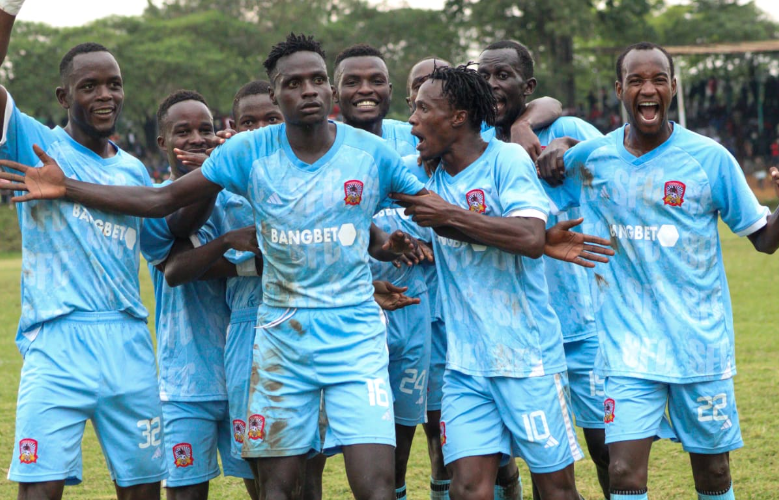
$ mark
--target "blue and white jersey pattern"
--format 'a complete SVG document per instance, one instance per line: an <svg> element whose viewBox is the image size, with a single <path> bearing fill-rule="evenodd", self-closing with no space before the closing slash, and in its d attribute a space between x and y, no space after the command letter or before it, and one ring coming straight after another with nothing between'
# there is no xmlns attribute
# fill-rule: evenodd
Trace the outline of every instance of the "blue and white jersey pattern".
<svg viewBox="0 0 779 500"><path fill-rule="evenodd" d="M239 229L243 227L255 225L254 217L251 206L248 200L242 196L226 191L222 191L217 198L212 215L198 234L202 239L200 243L204 244L221 236L230 231ZM260 277L248 276L240 276L227 278L226 293L227 304L232 312L247 308L256 308L262 303L262 283ZM241 252L232 249L225 253L225 258L232 263L238 265L255 258L254 254L250 252Z"/></svg>
<svg viewBox="0 0 779 500"><path fill-rule="evenodd" d="M436 235L434 242L443 315L447 326L447 368L475 376L522 378L557 373L566 369L559 321L549 305L543 258L533 259L504 252L496 248L452 240ZM492 139L481 157L453 178L440 166L426 186L452 204L481 213L485 216L502 217L522 216L547 219L549 203L530 159L520 146Z"/></svg>
<svg viewBox="0 0 779 500"><path fill-rule="evenodd" d="M404 166L400 157L380 138L340 123L335 123L337 133L331 149L313 164L307 164L296 157L287 140L285 124L281 124L239 134L214 151L201 170L207 179L249 200L253 208L260 249L263 255L263 302L272 307L327 308L350 306L372 300L373 289L367 249L372 216L387 204L389 192L415 194L424 187Z"/></svg>
<svg viewBox="0 0 779 500"><path fill-rule="evenodd" d="M718 230L718 215L737 235L746 236L762 228L770 211L760 205L751 191L736 160L716 142L673 124L673 133L665 143L637 159L623 145L625 126L602 138L580 143L565 154L567 178L563 187L551 191L558 207L581 203L587 233L611 239L616 253L607 266L599 266L596 277L597 301L602 304L596 318L599 330L600 344L598 365L606 376L625 376L672 383L688 383L732 377L736 372L731 301L723 265Z"/></svg>
<svg viewBox="0 0 779 500"><path fill-rule="evenodd" d="M417 155L416 149L419 139L415 136L411 135L411 130L412 126L406 122L389 119L384 119L382 123L382 138L386 140L389 146L394 150L402 157L409 155Z"/></svg>
<svg viewBox="0 0 779 500"><path fill-rule="evenodd" d="M21 286L22 306L17 343L23 354L37 334L40 324L75 311L90 312L118 311L143 320L148 314L140 299L138 271L140 263L138 237L142 223L141 219L93 209L65 200L40 200L17 205L18 222L22 232L22 263ZM42 166L32 147L35 143L58 163L66 177L82 181L106 185L151 186L151 181L146 169L140 161L118 148L114 157L104 159L75 141L61 128L50 129L19 110L9 93L5 114L2 139L0 143L0 158L32 166Z"/></svg>
<svg viewBox="0 0 779 500"><path fill-rule="evenodd" d="M564 342L571 342L585 339L597 334L594 314L594 307L590 287L594 279L593 270L553 259L546 259L546 274L550 295L550 304L557 314L560 321ZM550 126L534 131L543 149L553 140L562 137L569 137L582 141L602 137L602 135L595 127L580 119L572 117L561 117L553 122ZM560 222L580 218L581 214L579 207L571 207L562 212L556 212L554 205L547 223L547 229ZM545 190L554 189L542 182ZM572 229L580 233L580 225Z"/></svg>
<svg viewBox="0 0 779 500"><path fill-rule="evenodd" d="M230 314L225 299L225 279L196 281L175 287L170 287L165 280L164 273L154 267L167 259L176 239L171 232L165 219L146 219L141 235L141 250L148 263L155 293L156 311L155 319L159 373L160 399L164 401L203 401L226 400L224 361L225 336Z"/></svg>

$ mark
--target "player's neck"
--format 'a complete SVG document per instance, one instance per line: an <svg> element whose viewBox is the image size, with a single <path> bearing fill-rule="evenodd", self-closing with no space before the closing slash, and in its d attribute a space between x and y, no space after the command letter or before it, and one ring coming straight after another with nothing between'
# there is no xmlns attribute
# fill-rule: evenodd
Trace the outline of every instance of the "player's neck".
<svg viewBox="0 0 779 500"><path fill-rule="evenodd" d="M513 124L523 116L524 116L527 110L527 106L523 104L521 112L512 120L507 120L503 123L495 125L496 138L504 142L511 142L511 128Z"/></svg>
<svg viewBox="0 0 779 500"><path fill-rule="evenodd" d="M64 129L72 139L86 148L92 151L102 158L109 158L115 156L117 152L116 148L111 144L108 138L99 138L87 133L78 126L74 125L70 120Z"/></svg>
<svg viewBox="0 0 779 500"><path fill-rule="evenodd" d="M382 127L383 119L368 123L361 123L351 122L345 119L344 123L353 127L360 129L377 136L382 138L383 129Z"/></svg>
<svg viewBox="0 0 779 500"><path fill-rule="evenodd" d="M637 157L642 156L655 149L665 143L671 135L673 131L673 127L670 122L666 122L661 129L659 133L655 134L643 134L635 127L629 124L627 125L623 141L624 147L632 154Z"/></svg>
<svg viewBox="0 0 779 500"><path fill-rule="evenodd" d="M454 176L460 173L477 160L484 152L487 148L488 144L482 140L480 133L471 134L453 143L447 152L443 154L441 158L444 168L449 175Z"/></svg>
<svg viewBox="0 0 779 500"><path fill-rule="evenodd" d="M302 161L309 164L313 163L326 154L335 141L336 135L336 125L325 120L320 123L302 126L288 124L286 131L287 138L291 148L297 157Z"/></svg>

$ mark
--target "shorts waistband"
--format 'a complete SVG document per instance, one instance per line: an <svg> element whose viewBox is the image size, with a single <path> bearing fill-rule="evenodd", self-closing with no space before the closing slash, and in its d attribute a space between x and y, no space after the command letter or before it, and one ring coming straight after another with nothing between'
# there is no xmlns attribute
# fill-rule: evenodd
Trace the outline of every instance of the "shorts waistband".
<svg viewBox="0 0 779 500"><path fill-rule="evenodd" d="M93 312L75 311L51 320L53 321L63 321L89 323L124 322L122 321L145 321L145 319L135 317L123 312L117 311Z"/></svg>
<svg viewBox="0 0 779 500"><path fill-rule="evenodd" d="M230 324L240 323L247 322L256 322L258 314L258 307L251 307L249 308L244 308L235 310L231 312L230 320Z"/></svg>

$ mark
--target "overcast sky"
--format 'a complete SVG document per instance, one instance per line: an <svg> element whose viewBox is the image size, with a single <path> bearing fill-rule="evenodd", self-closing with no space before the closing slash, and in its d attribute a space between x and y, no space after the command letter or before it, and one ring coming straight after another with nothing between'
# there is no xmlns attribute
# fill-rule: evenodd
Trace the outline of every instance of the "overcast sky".
<svg viewBox="0 0 779 500"><path fill-rule="evenodd" d="M19 18L28 21L36 21L58 26L77 26L93 20L112 15L140 15L147 4L147 0L27 0L20 13ZM757 5L772 16L775 20L779 21L779 0L756 0ZM420 7L437 9L441 8L445 0L416 0L404 2L415 7ZM402 5L404 0L390 0L384 3L391 5ZM219 1L230 1L228 0L217 0L217 6Z"/></svg>

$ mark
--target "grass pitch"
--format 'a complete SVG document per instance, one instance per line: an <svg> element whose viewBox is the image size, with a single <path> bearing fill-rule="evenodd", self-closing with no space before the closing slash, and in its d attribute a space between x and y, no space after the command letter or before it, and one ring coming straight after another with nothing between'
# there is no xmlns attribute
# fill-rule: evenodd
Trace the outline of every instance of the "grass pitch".
<svg viewBox="0 0 779 500"><path fill-rule="evenodd" d="M735 315L739 375L735 379L738 404L745 447L731 454L735 493L739 500L774 499L779 481L779 448L776 443L779 432L779 363L779 310L775 296L779 282L779 255L767 256L755 252L748 240L735 237L723 225L723 250ZM0 449L3 455L0 466L6 473L13 449L16 393L22 360L13 343L20 306L19 282L20 258L18 254L0 254L0 378ZM688 459L679 445L660 441L653 448L649 477L650 499L696 499ZM94 431L88 424L83 444L84 481L82 485L66 488L65 498L95 500L116 498ZM407 479L409 498L416 500L428 498L429 467L424 434L420 427L417 432ZM329 460L324 474L325 499L351 498L340 456ZM577 484L582 494L590 500L601 498L593 466L588 458L577 463ZM211 498L217 500L246 498L241 480L220 477L211 482ZM142 295L153 319L153 294L147 271L142 269ZM3 479L0 483L0 499L16 498L16 485ZM531 498L529 473L520 460L521 476L525 485L525 498Z"/></svg>

